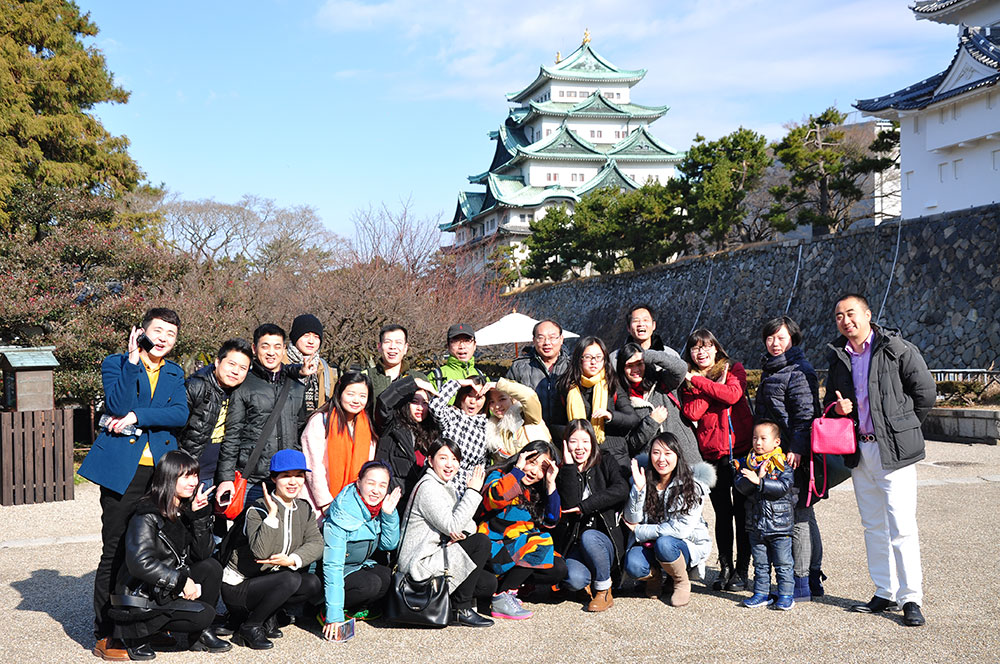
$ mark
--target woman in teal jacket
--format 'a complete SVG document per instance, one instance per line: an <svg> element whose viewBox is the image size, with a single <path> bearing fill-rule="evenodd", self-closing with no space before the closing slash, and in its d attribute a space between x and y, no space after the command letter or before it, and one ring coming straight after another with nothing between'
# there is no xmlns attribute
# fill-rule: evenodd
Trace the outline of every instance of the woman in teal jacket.
<svg viewBox="0 0 1000 664"><path fill-rule="evenodd" d="M389 551L395 549L399 540L399 518L396 509L401 493L400 487L388 492L392 474L387 464L380 460L366 462L360 470L358 479L340 492L327 511L323 524L324 547L323 566L326 606L324 624L324 637L332 640L337 633L337 628L345 619L345 608L357 612L383 597L389 589L392 574L388 567L376 563L371 556L377 550Z"/></svg>

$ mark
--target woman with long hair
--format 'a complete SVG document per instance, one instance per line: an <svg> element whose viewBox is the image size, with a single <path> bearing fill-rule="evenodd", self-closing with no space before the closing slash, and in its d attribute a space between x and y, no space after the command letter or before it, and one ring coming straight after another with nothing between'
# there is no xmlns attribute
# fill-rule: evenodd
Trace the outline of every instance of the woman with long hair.
<svg viewBox="0 0 1000 664"><path fill-rule="evenodd" d="M604 342L597 337L589 336L580 340L573 350L568 371L559 380L558 386L565 408L565 422L577 419L589 420L594 429L596 437L604 452L613 456L625 475L630 461L625 438L639 420L631 405L626 391L617 378Z"/></svg>
<svg viewBox="0 0 1000 664"><path fill-rule="evenodd" d="M679 397L674 393L684 380L688 370L686 362L672 349L656 350L643 350L639 344L630 341L617 353L616 372L621 383L627 387L630 401L640 421L626 437L629 454L634 457L643 454L648 454L650 443L657 434L669 432L679 440L686 461L691 465L701 460L693 428L688 420L681 414Z"/></svg>
<svg viewBox="0 0 1000 664"><path fill-rule="evenodd" d="M372 424L371 382L367 375L353 370L344 373L337 381L332 398L310 416L301 436L302 449L311 471L307 478L308 496L321 517L342 489L357 479L360 468L367 462L374 459L377 440Z"/></svg>
<svg viewBox="0 0 1000 664"><path fill-rule="evenodd" d="M375 458L386 461L392 469L394 485L402 488L402 503L407 504L413 488L423 475L430 451L441 439L441 430L430 409L431 394L427 390L419 388L412 377L406 377L392 383L379 397L380 408L392 413L376 445Z"/></svg>
<svg viewBox="0 0 1000 664"><path fill-rule="evenodd" d="M460 497L449 483L460 467L461 449L456 443L440 439L429 449L428 468L413 490L412 499L405 513L398 559L398 570L419 581L438 576L447 571L452 610L451 624L474 627L489 627L494 622L476 613L472 606L473 598L490 598L496 588L496 577L484 569L491 552L490 540L485 534L477 532L473 517L482 500L481 492L485 475L481 465L475 468L467 481L467 491Z"/></svg>
<svg viewBox="0 0 1000 664"><path fill-rule="evenodd" d="M558 523L561 505L556 483L560 455L548 441L533 441L522 448L518 454L487 470L483 492L483 510L478 531L488 536L491 542L491 557L488 567L498 577L498 592L492 599L492 616L510 619L527 619L534 614L525 609L517 597L518 588L530 579L539 585L553 585L565 579L568 570L564 561L555 551L551 534L539 528L551 529Z"/></svg>
<svg viewBox="0 0 1000 664"><path fill-rule="evenodd" d="M661 570L673 580L673 590L670 603L677 608L688 604L690 597L689 568L702 567L712 548L707 525L702 515L704 498L715 481L715 470L703 461L691 468L682 456L678 442L672 434L662 433L653 439L647 464L643 469L634 459L631 464L632 484L624 516L626 526L632 530L631 545L626 556L626 569L633 578L646 581L647 595L657 598L660 594Z"/></svg>
<svg viewBox="0 0 1000 664"><path fill-rule="evenodd" d="M115 637L124 641L130 660L150 660L157 656L148 643L154 635L167 631L177 634L188 634L190 649L224 653L232 645L218 638L211 626L216 614L215 609L220 593L222 566L211 556L214 544L212 533L213 515L210 497L214 487L199 487L199 464L189 453L175 450L165 454L154 469L149 492L137 502L123 542L125 563L117 581L111 613L115 621Z"/></svg>
<svg viewBox="0 0 1000 664"><path fill-rule="evenodd" d="M701 327L690 334L686 342L684 353L689 369L680 392L683 414L698 425L695 432L701 457L716 468L717 482L709 495L716 515L715 534L719 556L720 572L713 585L714 590L742 590L746 588L750 556L750 545L745 522L745 497L734 489L731 461L750 452L753 418L746 395L746 372L742 364L732 361L712 332ZM733 555L734 523L736 542L736 559L734 564Z"/></svg>
<svg viewBox="0 0 1000 664"><path fill-rule="evenodd" d="M586 609L591 612L601 612L613 606L612 578L618 574L624 554L624 542L618 516L628 495L628 485L613 457L602 453L592 426L587 420L577 419L570 422L563 431L563 464L558 471L557 482L562 508L556 539L558 550L565 556L568 574L565 584L571 591L585 590L589 598Z"/></svg>

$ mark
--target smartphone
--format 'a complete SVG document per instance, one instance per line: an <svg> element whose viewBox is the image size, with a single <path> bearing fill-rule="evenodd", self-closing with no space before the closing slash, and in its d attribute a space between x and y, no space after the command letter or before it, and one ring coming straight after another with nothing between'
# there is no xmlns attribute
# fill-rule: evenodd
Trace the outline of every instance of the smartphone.
<svg viewBox="0 0 1000 664"><path fill-rule="evenodd" d="M353 637L355 633L355 618L352 617L338 625L333 636L333 641L342 642L346 641Z"/></svg>
<svg viewBox="0 0 1000 664"><path fill-rule="evenodd" d="M139 348L149 353L155 346L154 342L143 332L137 337L137 344Z"/></svg>

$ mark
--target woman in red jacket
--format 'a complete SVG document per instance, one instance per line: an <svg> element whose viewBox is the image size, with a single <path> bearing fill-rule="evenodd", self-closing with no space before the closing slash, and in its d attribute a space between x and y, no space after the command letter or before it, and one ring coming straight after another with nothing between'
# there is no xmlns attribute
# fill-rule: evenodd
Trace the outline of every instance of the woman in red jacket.
<svg viewBox="0 0 1000 664"><path fill-rule="evenodd" d="M716 516L715 535L719 554L720 572L713 585L713 590L745 590L750 559L750 545L745 527L744 496L733 488L732 459L747 455L751 446L753 420L746 394L746 373L742 364L732 362L721 345L711 331L701 328L691 333L687 340L684 355L690 367L680 393L683 414L696 425L695 433L700 453L705 461L716 466L718 481L709 494ZM736 538L736 558L734 566L733 547L734 522Z"/></svg>

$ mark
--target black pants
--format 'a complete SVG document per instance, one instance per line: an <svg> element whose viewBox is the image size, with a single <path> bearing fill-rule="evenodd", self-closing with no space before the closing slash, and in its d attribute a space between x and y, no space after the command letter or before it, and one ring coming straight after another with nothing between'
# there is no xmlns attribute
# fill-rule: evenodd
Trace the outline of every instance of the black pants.
<svg viewBox="0 0 1000 664"><path fill-rule="evenodd" d="M488 598L495 593L497 586L496 576L483 568L491 556L491 544L487 534L477 533L460 540L458 544L475 564L476 568L451 594L452 607L456 609L471 608L473 597L480 598Z"/></svg>
<svg viewBox="0 0 1000 664"><path fill-rule="evenodd" d="M190 571L190 578L201 585L201 594L197 601L206 606L203 610L196 613L175 611L171 613L171 619L162 630L193 634L198 634L212 624L216 615L215 609L220 595L222 568L219 562L213 557L193 564Z"/></svg>
<svg viewBox="0 0 1000 664"><path fill-rule="evenodd" d="M302 570L283 569L275 572L268 572L256 577L248 578L238 585L224 584L222 588L223 599L228 609L237 614L246 616L242 623L249 626L258 626L284 606L302 603L317 603L322 599L323 591L321 581L314 575Z"/></svg>
<svg viewBox="0 0 1000 664"><path fill-rule="evenodd" d="M153 472L153 466L138 466L132 480L122 495L104 487L100 489L100 503L102 511L102 552L95 576L94 595L94 610L95 614L94 627L95 638L100 639L112 634L114 623L108 615L110 604L110 597L120 569L124 561L124 549L122 541L136 503L147 491Z"/></svg>
<svg viewBox="0 0 1000 664"><path fill-rule="evenodd" d="M502 592L518 588L529 580L539 586L555 585L564 580L568 575L568 569L563 558L558 556L554 558L552 568L541 569L515 566L502 577L499 584L499 591Z"/></svg>
<svg viewBox="0 0 1000 664"><path fill-rule="evenodd" d="M735 569L746 574L750 561L750 545L745 523L745 497L733 486L733 473L728 461L728 456L714 462L717 474L717 482L710 492L710 498L716 516L715 535L720 560L733 565L733 544L735 523L736 553Z"/></svg>
<svg viewBox="0 0 1000 664"><path fill-rule="evenodd" d="M368 607L385 596L391 584L392 573L388 567L378 564L357 570L344 577L344 609L353 611Z"/></svg>

